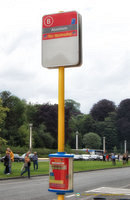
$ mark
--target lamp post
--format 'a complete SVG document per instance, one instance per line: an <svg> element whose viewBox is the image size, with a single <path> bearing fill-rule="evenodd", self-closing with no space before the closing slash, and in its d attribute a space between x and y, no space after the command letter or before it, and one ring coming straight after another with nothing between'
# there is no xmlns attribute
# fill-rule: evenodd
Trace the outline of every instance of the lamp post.
<svg viewBox="0 0 130 200"><path fill-rule="evenodd" d="M104 154L106 150L105 147L105 137L103 137L103 152Z"/></svg>
<svg viewBox="0 0 130 200"><path fill-rule="evenodd" d="M124 153L126 153L127 145L127 141L125 139L124 141Z"/></svg>
<svg viewBox="0 0 130 200"><path fill-rule="evenodd" d="M77 130L76 132L76 150L78 150L78 134L79 134Z"/></svg>
<svg viewBox="0 0 130 200"><path fill-rule="evenodd" d="M29 142L30 140L29 145L29 149L31 153L32 151L32 128L33 124L31 123L29 124L30 130L30 138Z"/></svg>

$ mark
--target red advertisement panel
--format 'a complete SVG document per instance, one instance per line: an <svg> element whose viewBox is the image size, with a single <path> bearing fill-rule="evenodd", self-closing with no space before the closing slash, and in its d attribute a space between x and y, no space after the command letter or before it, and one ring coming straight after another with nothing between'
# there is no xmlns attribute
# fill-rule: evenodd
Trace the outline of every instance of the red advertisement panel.
<svg viewBox="0 0 130 200"><path fill-rule="evenodd" d="M50 158L50 175L49 184L49 188L54 189L68 190L69 182L69 158L63 158L54 157Z"/></svg>

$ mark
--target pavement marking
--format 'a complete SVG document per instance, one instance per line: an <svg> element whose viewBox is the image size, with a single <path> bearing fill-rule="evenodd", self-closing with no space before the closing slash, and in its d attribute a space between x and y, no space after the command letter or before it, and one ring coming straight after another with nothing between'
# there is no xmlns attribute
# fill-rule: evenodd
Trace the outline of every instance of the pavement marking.
<svg viewBox="0 0 130 200"><path fill-rule="evenodd" d="M121 187L121 188L125 188L130 187L130 184L128 184L126 185Z"/></svg>
<svg viewBox="0 0 130 200"><path fill-rule="evenodd" d="M66 196L66 198L70 198L77 195L73 194L71 195Z"/></svg>
<svg viewBox="0 0 130 200"><path fill-rule="evenodd" d="M111 194L115 194L120 195L118 194L123 195L130 195L130 189L117 188L107 187L99 187L101 188L92 189L94 190L84 191L88 193L94 192L93 193L95 192L96 193Z"/></svg>

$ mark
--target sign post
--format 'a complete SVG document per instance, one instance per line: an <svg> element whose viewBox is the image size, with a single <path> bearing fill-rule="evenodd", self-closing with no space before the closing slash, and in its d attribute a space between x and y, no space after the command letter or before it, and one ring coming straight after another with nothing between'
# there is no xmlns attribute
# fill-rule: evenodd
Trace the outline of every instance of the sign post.
<svg viewBox="0 0 130 200"><path fill-rule="evenodd" d="M71 67L80 66L82 61L81 34L81 17L75 10L70 12L65 12L54 14L47 15L43 16L42 21L42 63L43 67L50 68L50 69L59 68L58 95L58 150L57 154L49 154L50 159L49 176L49 188L48 190L52 192L56 192L58 196L58 200L64 200L64 194L67 192L73 192L73 155L67 154L64 152L65 140L65 119L64 96L64 67Z"/></svg>
<svg viewBox="0 0 130 200"><path fill-rule="evenodd" d="M64 108L64 67L60 67L59 70L59 75L58 90L58 152L64 152L64 144L65 142L64 143L65 138L64 140L65 136L65 121L64 117L65 113Z"/></svg>
<svg viewBox="0 0 130 200"><path fill-rule="evenodd" d="M60 67L59 70L59 75L58 90L58 152L64 152L65 131L65 121L64 117L65 113L64 108L64 67ZM58 200L64 200L64 195L60 195L59 193L58 198Z"/></svg>

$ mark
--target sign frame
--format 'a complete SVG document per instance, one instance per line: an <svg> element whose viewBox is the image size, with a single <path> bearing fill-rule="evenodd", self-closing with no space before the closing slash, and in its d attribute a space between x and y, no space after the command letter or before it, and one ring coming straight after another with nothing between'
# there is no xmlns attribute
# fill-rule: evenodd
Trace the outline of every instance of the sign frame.
<svg viewBox="0 0 130 200"><path fill-rule="evenodd" d="M72 11L68 12L65 12L52 14L43 16L42 21L42 63L43 67L51 69L56 68L58 68L62 66L65 67L73 67L80 66L82 63L82 18L80 14L76 11ZM71 18L72 15L72 20Z"/></svg>

